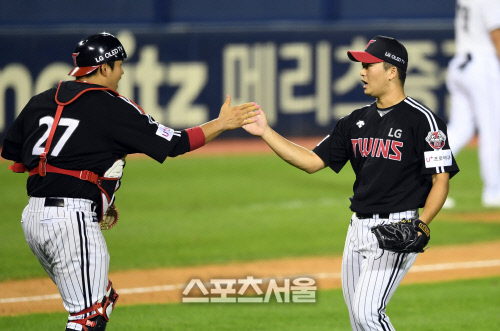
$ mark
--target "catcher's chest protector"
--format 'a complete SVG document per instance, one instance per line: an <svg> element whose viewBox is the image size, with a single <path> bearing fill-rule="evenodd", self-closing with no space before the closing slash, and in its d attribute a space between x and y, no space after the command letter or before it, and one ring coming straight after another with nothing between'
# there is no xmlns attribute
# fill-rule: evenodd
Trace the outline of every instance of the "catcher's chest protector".
<svg viewBox="0 0 500 331"><path fill-rule="evenodd" d="M94 87L83 90L70 100L66 102L62 102L58 100L58 96L62 81L60 82L55 96L55 100L58 105L56 113L44 150L40 155L39 166L29 170L29 176L38 175L44 177L48 173L57 173L72 176L87 181L91 182L97 186L101 192L101 210L98 211L98 217L100 222L107 209L114 203L114 193L119 186L119 182L120 178L110 178L101 176L89 170L68 170L49 165L47 162L47 155L50 149L54 135L58 125L63 110L65 106L73 102L86 92L96 90L107 90L112 91L112 89L104 87ZM24 165L20 163L16 163L8 168L15 172L24 172L28 171Z"/></svg>

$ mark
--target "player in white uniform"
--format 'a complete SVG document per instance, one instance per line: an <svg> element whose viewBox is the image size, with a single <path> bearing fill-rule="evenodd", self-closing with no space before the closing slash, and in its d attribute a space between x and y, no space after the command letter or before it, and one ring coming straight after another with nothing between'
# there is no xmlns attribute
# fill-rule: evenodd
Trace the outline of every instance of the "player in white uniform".
<svg viewBox="0 0 500 331"><path fill-rule="evenodd" d="M455 24L455 38L456 48L455 55L449 64L447 81L447 85L451 99L451 111L448 126L448 132L451 148L455 156L470 140L478 131L479 140L479 150L480 172L483 183L482 202L484 207L500 207L500 0L457 0ZM452 200L448 200L446 206L453 206Z"/></svg>

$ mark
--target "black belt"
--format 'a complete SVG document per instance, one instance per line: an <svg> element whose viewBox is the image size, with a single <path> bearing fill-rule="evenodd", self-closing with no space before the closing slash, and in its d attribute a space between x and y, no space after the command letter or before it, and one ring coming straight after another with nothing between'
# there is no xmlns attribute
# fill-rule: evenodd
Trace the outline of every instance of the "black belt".
<svg viewBox="0 0 500 331"><path fill-rule="evenodd" d="M471 62L472 58L471 54L469 52L466 56L466 60L459 66L459 69L462 70Z"/></svg>
<svg viewBox="0 0 500 331"><path fill-rule="evenodd" d="M390 213L374 213L376 214L358 213L356 211L356 217L361 219L370 218L376 218L376 215L378 215L380 219L381 218L385 219L386 217L387 219L390 217Z"/></svg>
<svg viewBox="0 0 500 331"><path fill-rule="evenodd" d="M56 198L45 198L45 201L44 206L47 207L64 207L64 199Z"/></svg>

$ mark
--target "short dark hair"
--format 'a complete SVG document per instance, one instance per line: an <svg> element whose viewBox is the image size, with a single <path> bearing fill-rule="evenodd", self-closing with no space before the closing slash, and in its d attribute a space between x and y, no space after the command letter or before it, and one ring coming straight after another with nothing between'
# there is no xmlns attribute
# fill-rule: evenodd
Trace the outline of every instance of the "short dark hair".
<svg viewBox="0 0 500 331"><path fill-rule="evenodd" d="M81 80L81 78L88 77L90 77L96 74L99 68L97 68L97 69L88 74L84 76L76 77L77 80ZM110 67L113 71L114 70L115 60L106 62Z"/></svg>
<svg viewBox="0 0 500 331"><path fill-rule="evenodd" d="M398 74L398 76L402 86L404 86L406 78L406 72L397 67L396 67ZM383 61L384 69L387 70L394 66L395 67L394 65Z"/></svg>

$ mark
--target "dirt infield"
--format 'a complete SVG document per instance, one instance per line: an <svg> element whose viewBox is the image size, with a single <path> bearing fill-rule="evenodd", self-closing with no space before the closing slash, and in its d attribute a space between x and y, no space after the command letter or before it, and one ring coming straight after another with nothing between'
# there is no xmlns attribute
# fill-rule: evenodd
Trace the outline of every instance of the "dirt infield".
<svg viewBox="0 0 500 331"><path fill-rule="evenodd" d="M250 276L263 279L288 277L293 278L306 275L316 280L317 289L326 289L339 288L341 284L340 277L341 257L337 256L323 257L295 258L220 265L213 265L179 268L169 268L149 270L136 270L110 273L110 277L120 296L120 305L129 305L143 303L157 303L180 302L182 298L182 291L191 279L199 279L203 282L209 283L211 279L244 279ZM500 242L430 248L426 253L421 254L403 282L407 284L411 283L432 282L493 276L500 275L500 261L498 253L500 249ZM35 312L63 312L64 308L55 286L48 277L40 279L13 281L0 283L0 316L7 315L25 314Z"/></svg>

